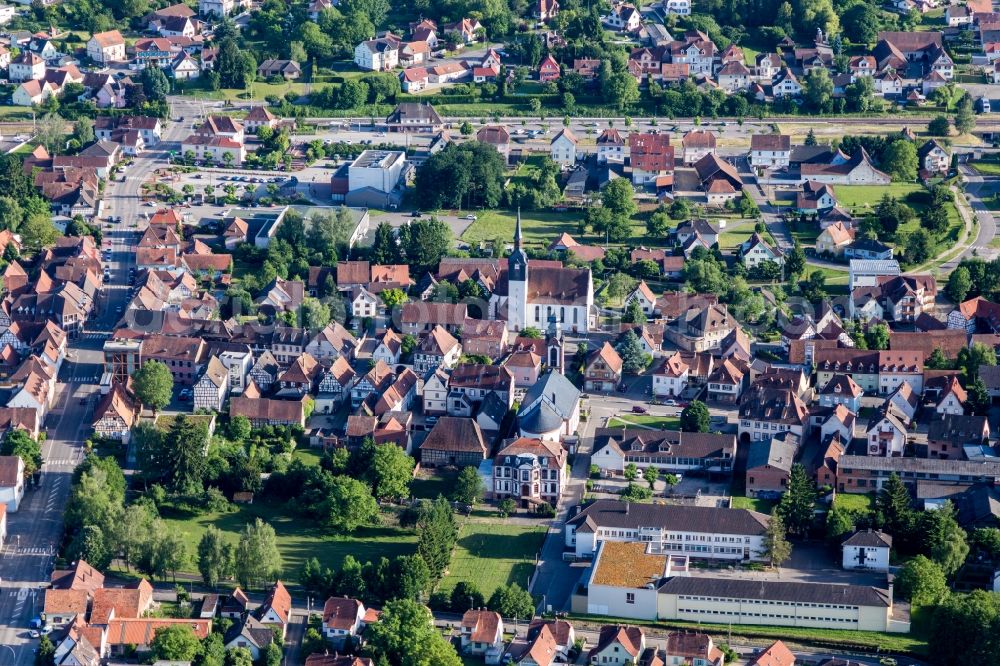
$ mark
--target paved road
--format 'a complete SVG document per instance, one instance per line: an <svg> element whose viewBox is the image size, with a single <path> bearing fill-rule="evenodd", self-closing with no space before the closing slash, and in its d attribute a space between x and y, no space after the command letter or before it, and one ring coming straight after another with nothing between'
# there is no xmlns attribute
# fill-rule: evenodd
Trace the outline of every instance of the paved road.
<svg viewBox="0 0 1000 666"><path fill-rule="evenodd" d="M992 196L997 190L1000 179L994 178L987 179L980 175L971 167L966 164L961 164L960 170L966 181L966 196L975 214L978 224L977 236L968 249L960 255L959 260L975 253L980 256L992 257L997 253L990 245L997 234L996 220L993 214L988 210L981 197Z"/></svg>

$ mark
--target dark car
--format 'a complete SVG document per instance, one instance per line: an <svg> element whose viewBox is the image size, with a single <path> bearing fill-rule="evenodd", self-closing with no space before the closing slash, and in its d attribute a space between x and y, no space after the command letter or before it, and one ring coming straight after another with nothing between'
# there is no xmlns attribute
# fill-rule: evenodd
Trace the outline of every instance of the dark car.
<svg viewBox="0 0 1000 666"><path fill-rule="evenodd" d="M648 413L646 408L639 405L634 405L631 409L632 412L638 414L644 414Z"/></svg>

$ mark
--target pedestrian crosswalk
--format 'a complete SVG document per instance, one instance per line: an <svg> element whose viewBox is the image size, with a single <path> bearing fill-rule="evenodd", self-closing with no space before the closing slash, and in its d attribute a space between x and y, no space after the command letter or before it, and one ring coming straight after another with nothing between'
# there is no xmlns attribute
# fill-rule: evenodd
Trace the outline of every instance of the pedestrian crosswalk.
<svg viewBox="0 0 1000 666"><path fill-rule="evenodd" d="M105 339L111 337L111 332L107 331L87 331L78 335L79 339Z"/></svg>
<svg viewBox="0 0 1000 666"><path fill-rule="evenodd" d="M75 459L51 459L43 461L45 465L54 467L57 466L71 466L75 465L76 461Z"/></svg>

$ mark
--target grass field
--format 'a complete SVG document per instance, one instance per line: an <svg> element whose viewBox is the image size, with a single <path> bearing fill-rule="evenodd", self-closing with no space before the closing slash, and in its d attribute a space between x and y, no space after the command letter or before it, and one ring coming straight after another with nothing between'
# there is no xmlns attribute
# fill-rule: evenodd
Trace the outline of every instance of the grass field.
<svg viewBox="0 0 1000 666"><path fill-rule="evenodd" d="M875 494L863 494L839 493L835 495L834 503L834 507L841 508L850 511L869 511L874 508Z"/></svg>
<svg viewBox="0 0 1000 666"><path fill-rule="evenodd" d="M876 185L839 185L835 187L838 203L843 207L848 208L857 213L862 213L872 210L878 203L884 194L888 194L892 197L902 200L912 192L923 190L922 186L914 183L892 183L886 186Z"/></svg>
<svg viewBox="0 0 1000 666"><path fill-rule="evenodd" d="M546 246L553 241L563 232L571 234L580 242L586 241L578 232L578 224L581 214L572 212L556 212L522 211L522 228L526 245ZM478 219L471 224L461 236L462 240L471 244L503 238L507 243L513 237L516 220L516 211L483 211L477 213Z"/></svg>
<svg viewBox="0 0 1000 666"><path fill-rule="evenodd" d="M541 549L547 527L496 523L466 522L461 528L457 546L452 558L448 574L440 585L440 590L449 591L460 581L474 582L488 599L498 586L515 582L526 589L535 565L535 557Z"/></svg>
<svg viewBox="0 0 1000 666"><path fill-rule="evenodd" d="M733 496L731 506L737 509L746 509L755 511L769 515L773 509L777 502L775 500L767 499L754 498L742 496Z"/></svg>
<svg viewBox="0 0 1000 666"><path fill-rule="evenodd" d="M988 175L993 176L1000 175L1000 161L986 160L981 160L975 161L969 163L976 171L983 175Z"/></svg>
<svg viewBox="0 0 1000 666"><path fill-rule="evenodd" d="M826 276L826 284L829 286L836 286L847 285L849 278L849 274L847 270L839 270L823 266L807 265L805 272L808 275L815 272L820 272Z"/></svg>
<svg viewBox="0 0 1000 666"><path fill-rule="evenodd" d="M411 494L417 498L435 499L439 496L449 497L454 489L454 483L457 476L457 472L434 470L433 473L427 473L423 471L414 479L411 485Z"/></svg>
<svg viewBox="0 0 1000 666"><path fill-rule="evenodd" d="M284 507L264 502L258 502L251 505L243 505L238 512L187 517L168 517L164 519L169 529L183 536L189 557L185 570L196 572L195 560L198 542L208 526L212 525L222 530L228 540L234 544L238 541L238 535L245 525L258 517L270 524L276 532L278 546L283 562L283 576L295 581L305 560L316 556L326 567L337 569L345 556L350 554L362 562L385 556L391 558L398 555L411 554L415 551L416 536L414 532L391 527L362 528L350 535L343 535L315 525L309 520L285 513Z"/></svg>
<svg viewBox="0 0 1000 666"><path fill-rule="evenodd" d="M668 430L675 430L679 428L680 419L676 417L669 417L649 415L643 415L623 414L608 420L608 427L628 427L632 425L637 425L644 426L655 429Z"/></svg>

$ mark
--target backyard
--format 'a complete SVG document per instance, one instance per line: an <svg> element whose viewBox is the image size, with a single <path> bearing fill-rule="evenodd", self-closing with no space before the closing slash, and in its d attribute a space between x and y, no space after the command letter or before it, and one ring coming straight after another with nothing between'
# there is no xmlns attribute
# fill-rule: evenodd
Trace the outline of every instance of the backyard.
<svg viewBox="0 0 1000 666"><path fill-rule="evenodd" d="M612 418L608 420L608 427L633 427L638 426L658 430L677 430L679 427L680 419L676 417L664 416L624 414Z"/></svg>

